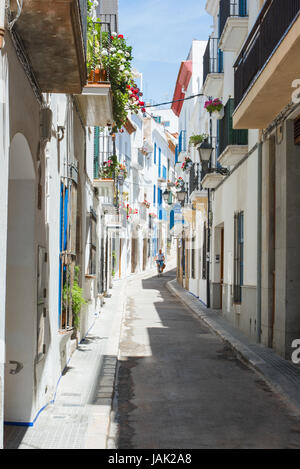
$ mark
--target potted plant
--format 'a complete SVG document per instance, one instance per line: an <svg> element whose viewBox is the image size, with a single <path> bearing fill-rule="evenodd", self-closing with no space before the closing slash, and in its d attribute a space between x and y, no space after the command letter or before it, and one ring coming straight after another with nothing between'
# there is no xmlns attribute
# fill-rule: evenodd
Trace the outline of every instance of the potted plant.
<svg viewBox="0 0 300 469"><path fill-rule="evenodd" d="M218 98L214 98L216 99L211 99L205 102L204 108L209 112L211 116L216 117L214 118L219 119L223 118L224 114L224 107L222 101Z"/></svg>
<svg viewBox="0 0 300 469"><path fill-rule="evenodd" d="M178 177L175 182L175 187L176 189L180 189L184 184L184 181L182 177Z"/></svg>
<svg viewBox="0 0 300 469"><path fill-rule="evenodd" d="M106 162L105 160L99 170L99 175L100 179L114 179L119 177L123 179L124 181L127 177L127 170L125 165L121 163L119 163L116 155L112 155Z"/></svg>
<svg viewBox="0 0 300 469"><path fill-rule="evenodd" d="M87 54L87 69L89 80L97 82L105 81L109 80L113 98L113 111L114 123L111 131L115 132L123 128L127 120L127 116L128 112L138 113L139 112L146 113L145 104L142 98L142 94L133 79L132 64L132 47L128 46L123 35L113 32L111 36L101 27L101 22L99 18L95 18L95 8L94 1L88 1Z"/></svg>
<svg viewBox="0 0 300 469"><path fill-rule="evenodd" d="M81 287L80 289L79 282L79 274L80 270L79 266L75 266L74 271L74 279L72 288L70 288L70 285L66 282L63 289L63 309L66 310L67 306L71 301L72 309L72 317L73 331L72 338L75 338L79 329L80 323L80 314L82 305L87 303L83 296L83 291Z"/></svg>
<svg viewBox="0 0 300 469"><path fill-rule="evenodd" d="M184 171L189 171L191 168L193 163L191 159L189 157L185 157L184 162L182 164L181 169Z"/></svg>
<svg viewBox="0 0 300 469"><path fill-rule="evenodd" d="M192 146L196 147L208 138L208 135L206 134L200 134L198 135L192 135L189 140L189 144Z"/></svg>

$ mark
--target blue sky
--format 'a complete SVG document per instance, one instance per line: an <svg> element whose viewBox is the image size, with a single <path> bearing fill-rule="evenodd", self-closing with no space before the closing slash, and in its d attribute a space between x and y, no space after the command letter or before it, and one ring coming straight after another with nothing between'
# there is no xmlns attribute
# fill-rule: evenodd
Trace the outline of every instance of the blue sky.
<svg viewBox="0 0 300 469"><path fill-rule="evenodd" d="M119 0L119 32L123 33L129 44L133 47L134 67L143 73L144 87L144 98L148 101L152 100L156 103L172 99L178 72L181 61L186 59L193 39L207 40L211 30L212 19L205 11L206 0Z"/></svg>

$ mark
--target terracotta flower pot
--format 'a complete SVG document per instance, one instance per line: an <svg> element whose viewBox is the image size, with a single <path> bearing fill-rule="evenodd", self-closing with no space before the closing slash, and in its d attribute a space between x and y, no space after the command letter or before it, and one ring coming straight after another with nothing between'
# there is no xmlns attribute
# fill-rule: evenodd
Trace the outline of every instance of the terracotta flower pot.
<svg viewBox="0 0 300 469"><path fill-rule="evenodd" d="M105 70L103 69L96 69L95 71L91 70L90 74L89 72L88 82L91 83L99 83L107 81L107 74Z"/></svg>

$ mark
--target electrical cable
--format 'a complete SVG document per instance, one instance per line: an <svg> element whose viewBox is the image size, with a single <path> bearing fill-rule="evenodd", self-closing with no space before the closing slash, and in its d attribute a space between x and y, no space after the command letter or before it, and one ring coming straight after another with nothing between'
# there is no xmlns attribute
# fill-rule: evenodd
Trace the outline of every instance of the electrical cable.
<svg viewBox="0 0 300 469"><path fill-rule="evenodd" d="M151 105L149 104L145 105L144 108L158 107L161 106L169 104L172 104L177 102L181 102L187 100L192 99L196 97L202 96L206 96L202 93L197 94L193 95L192 95L188 97L180 99L167 102L156 104Z"/></svg>

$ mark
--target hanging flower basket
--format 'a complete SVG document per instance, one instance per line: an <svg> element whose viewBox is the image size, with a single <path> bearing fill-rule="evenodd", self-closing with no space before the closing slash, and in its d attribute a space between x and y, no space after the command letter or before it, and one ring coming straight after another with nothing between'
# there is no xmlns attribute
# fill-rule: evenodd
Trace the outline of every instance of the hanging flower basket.
<svg viewBox="0 0 300 469"><path fill-rule="evenodd" d="M180 189L184 184L184 181L182 177L178 177L175 182L175 187L176 189Z"/></svg>
<svg viewBox="0 0 300 469"><path fill-rule="evenodd" d="M204 108L212 115L215 113L220 113L223 109L224 107L222 101L218 98L217 98L213 100L209 100L205 102Z"/></svg>
<svg viewBox="0 0 300 469"><path fill-rule="evenodd" d="M185 157L185 159L181 167L182 170L185 171L189 171L191 168L193 163L191 159L189 157Z"/></svg>
<svg viewBox="0 0 300 469"><path fill-rule="evenodd" d="M189 140L189 144L195 147L203 142L209 137L208 134L207 134L203 133L205 134L193 135L191 136Z"/></svg>

